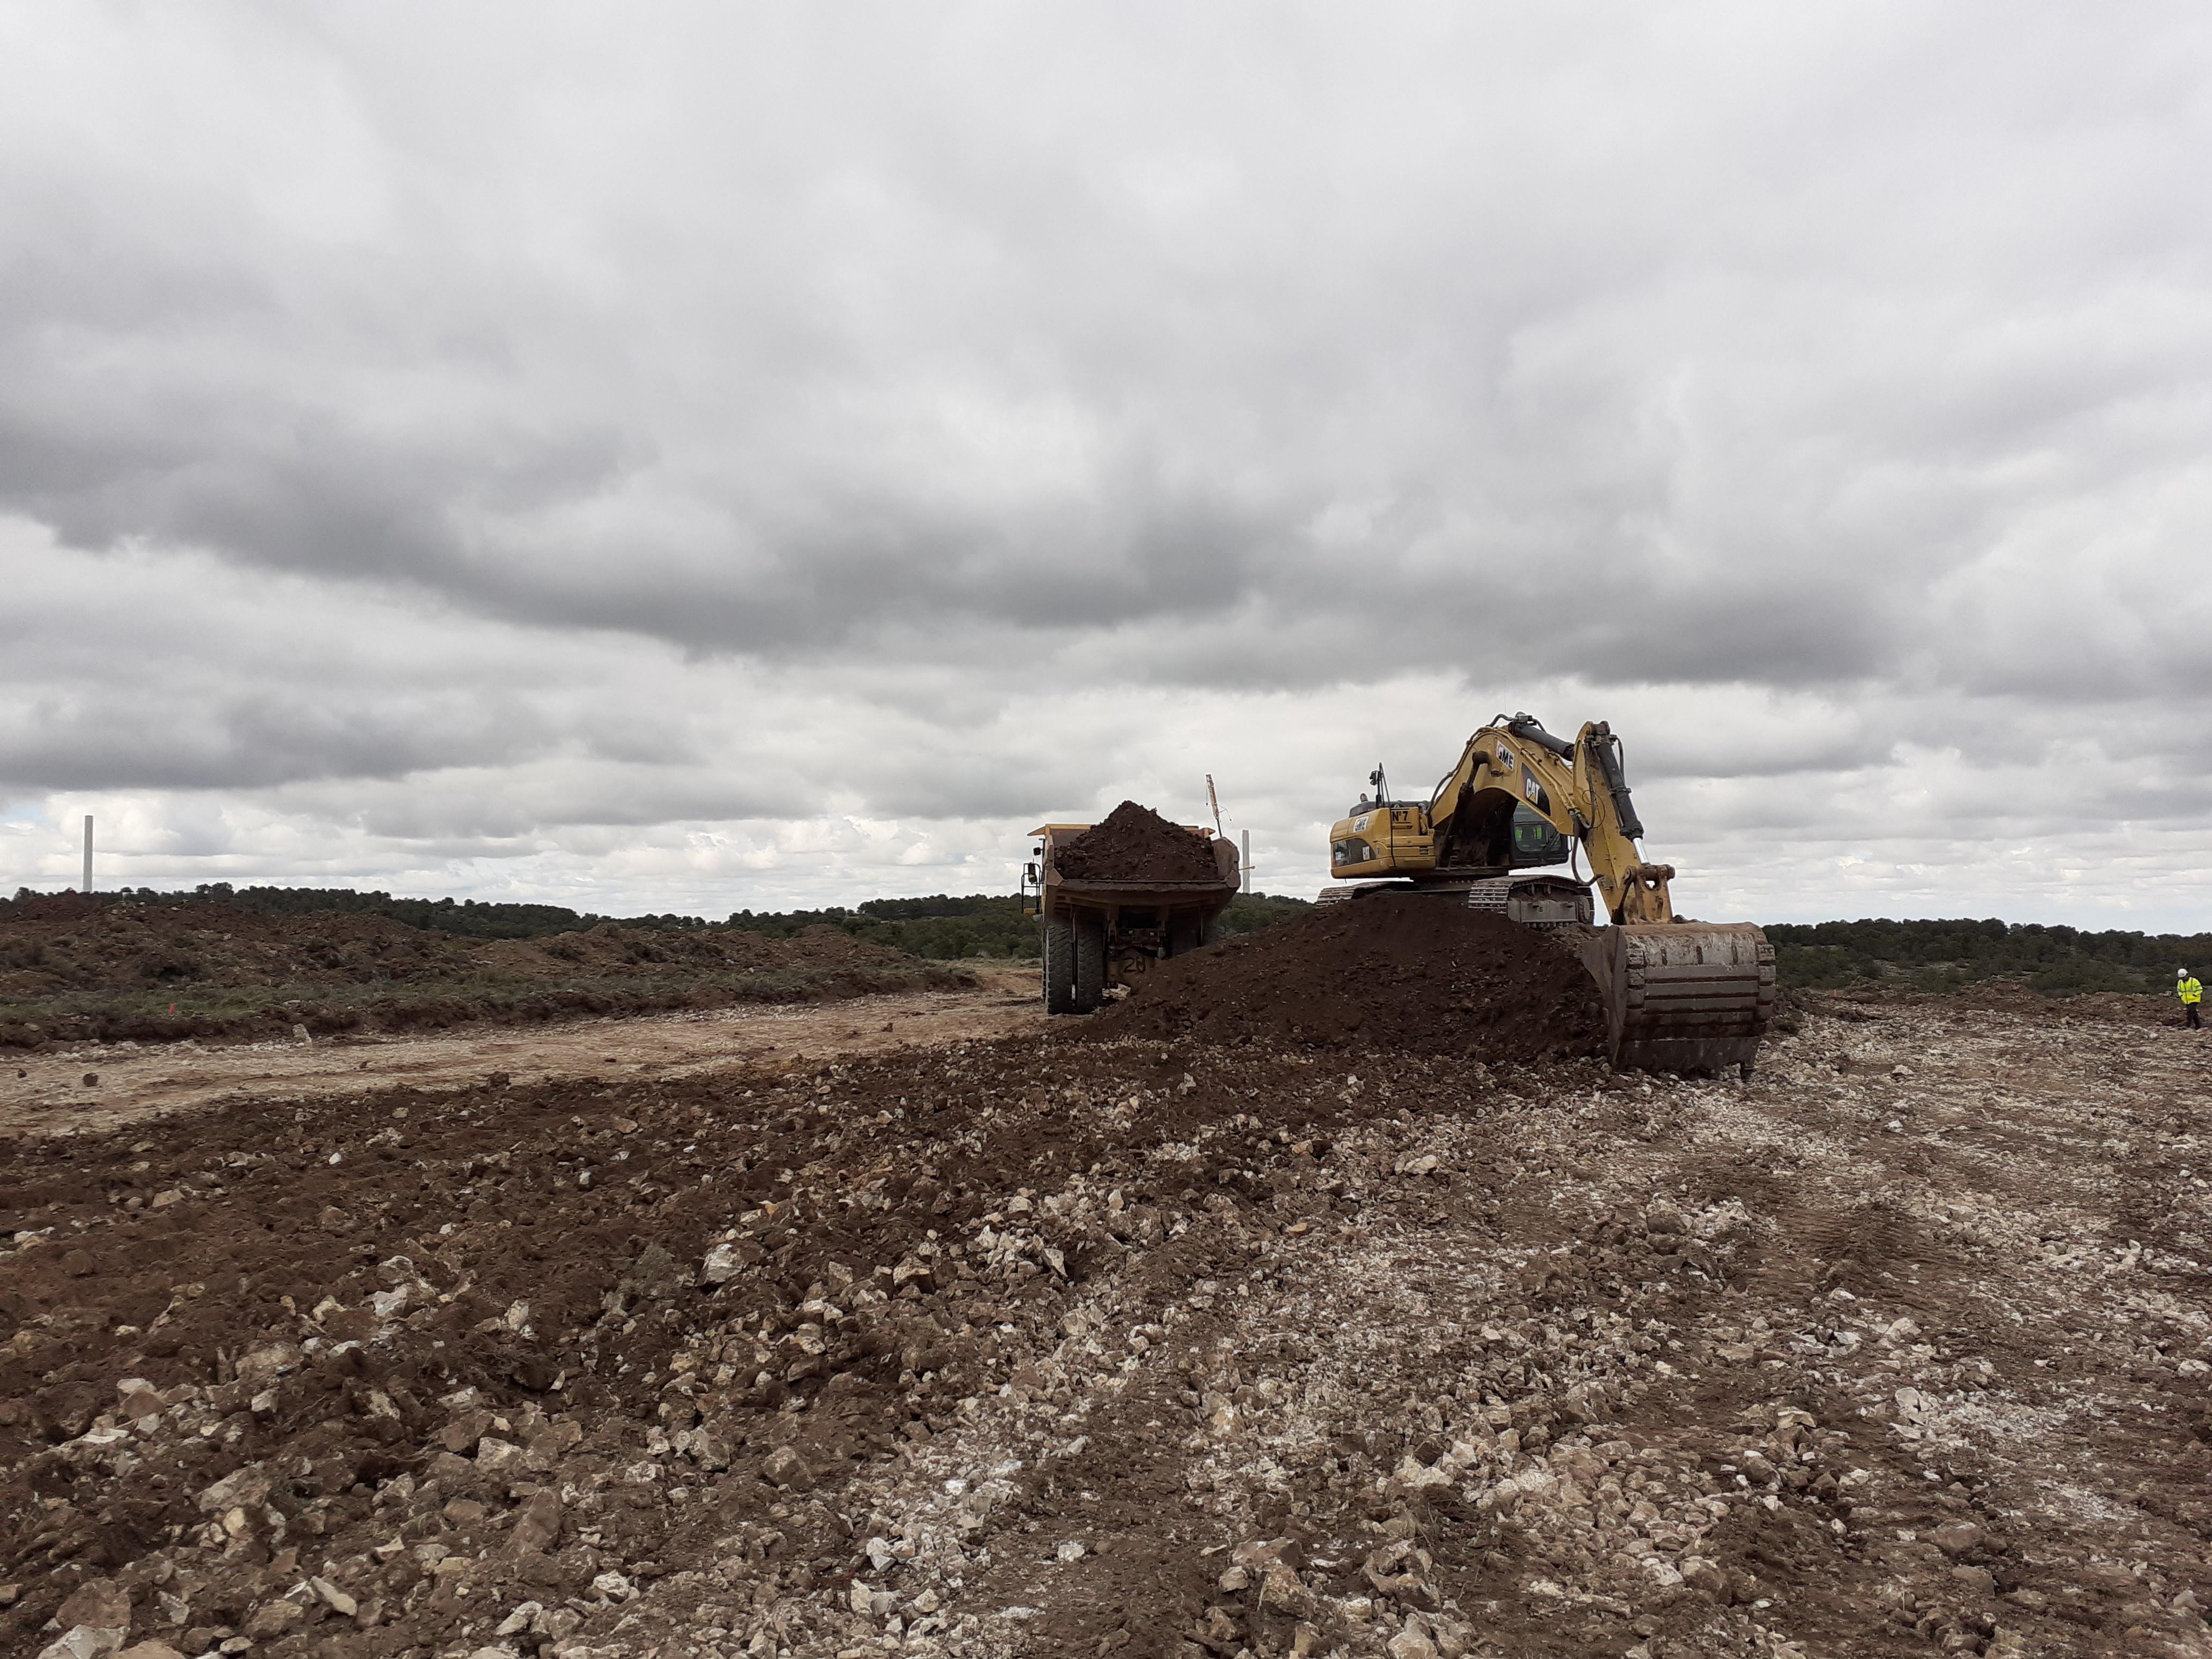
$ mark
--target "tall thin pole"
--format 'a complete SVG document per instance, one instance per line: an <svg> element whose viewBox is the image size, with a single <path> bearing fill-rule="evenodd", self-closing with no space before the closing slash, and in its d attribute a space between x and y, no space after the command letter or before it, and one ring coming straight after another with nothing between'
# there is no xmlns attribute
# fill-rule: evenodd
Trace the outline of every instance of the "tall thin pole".
<svg viewBox="0 0 2212 1659"><path fill-rule="evenodd" d="M1240 832L1242 850L1241 861L1242 890L1248 895L1252 891L1252 872L1250 840L1249 829Z"/></svg>
<svg viewBox="0 0 2212 1659"><path fill-rule="evenodd" d="M81 891L88 895L93 890L94 819L88 813L83 819L83 874Z"/></svg>

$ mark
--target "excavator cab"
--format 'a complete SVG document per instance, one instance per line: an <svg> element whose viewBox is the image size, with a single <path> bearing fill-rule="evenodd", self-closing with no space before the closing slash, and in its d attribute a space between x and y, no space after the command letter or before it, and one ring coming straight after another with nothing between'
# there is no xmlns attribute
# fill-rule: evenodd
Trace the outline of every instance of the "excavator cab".
<svg viewBox="0 0 2212 1659"><path fill-rule="evenodd" d="M1569 862L1570 851L1566 837L1551 823L1527 806L1518 807L1515 811L1511 830L1511 866L1516 868L1559 865Z"/></svg>

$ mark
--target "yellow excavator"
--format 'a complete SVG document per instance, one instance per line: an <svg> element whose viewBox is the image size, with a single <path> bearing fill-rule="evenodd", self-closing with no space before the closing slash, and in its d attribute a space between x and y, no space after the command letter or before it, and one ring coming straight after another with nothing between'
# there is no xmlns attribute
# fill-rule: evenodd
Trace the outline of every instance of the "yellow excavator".
<svg viewBox="0 0 2212 1659"><path fill-rule="evenodd" d="M1711 1073L1733 1065L1748 1079L1777 995L1773 947L1754 925L1698 923L1674 916L1669 891L1673 866L1646 862L1635 843L1644 834L1626 779L1621 744L1605 722L1585 723L1572 742L1553 735L1527 714L1498 717L1468 738L1460 759L1425 802L1391 799L1382 769L1370 775L1373 791L1331 829L1331 875L1352 884L1323 889L1323 903L1396 890L1423 892L1560 935L1577 950L1601 991L1608 1018L1608 1054L1616 1067ZM1575 863L1577 851L1589 859L1590 878L1522 874L1531 866ZM1592 883L1603 898L1611 926L1593 927Z"/></svg>

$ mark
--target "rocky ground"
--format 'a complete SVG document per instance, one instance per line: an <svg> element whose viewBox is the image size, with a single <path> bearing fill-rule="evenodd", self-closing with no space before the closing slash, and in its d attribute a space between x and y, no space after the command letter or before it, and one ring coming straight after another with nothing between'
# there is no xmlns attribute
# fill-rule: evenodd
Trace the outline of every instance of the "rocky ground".
<svg viewBox="0 0 2212 1659"><path fill-rule="evenodd" d="M1492 1066L1470 1055L1022 1034L796 1066L753 1060L681 1077L247 1096L106 1133L25 1135L9 1143L0 1263L0 1649L282 1656L1218 1655L2208 1653L2212 1487L2203 1037L2154 1024L1919 1002L1809 1016L1747 1085L1619 1078L1580 1058Z"/></svg>

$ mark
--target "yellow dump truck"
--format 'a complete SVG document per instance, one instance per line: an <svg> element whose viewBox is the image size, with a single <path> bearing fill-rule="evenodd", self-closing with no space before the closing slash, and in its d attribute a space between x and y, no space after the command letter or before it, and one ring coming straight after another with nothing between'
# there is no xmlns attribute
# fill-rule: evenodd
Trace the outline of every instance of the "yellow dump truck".
<svg viewBox="0 0 2212 1659"><path fill-rule="evenodd" d="M1240 873L1235 846L1203 826L1176 825L1127 802L1101 823L1048 823L1031 831L1032 855L1023 877L1026 913L1036 918L1042 930L1042 995L1049 1014L1090 1013L1099 1008L1109 986L1132 986L1158 963L1210 943L1218 918L1237 892Z"/></svg>

